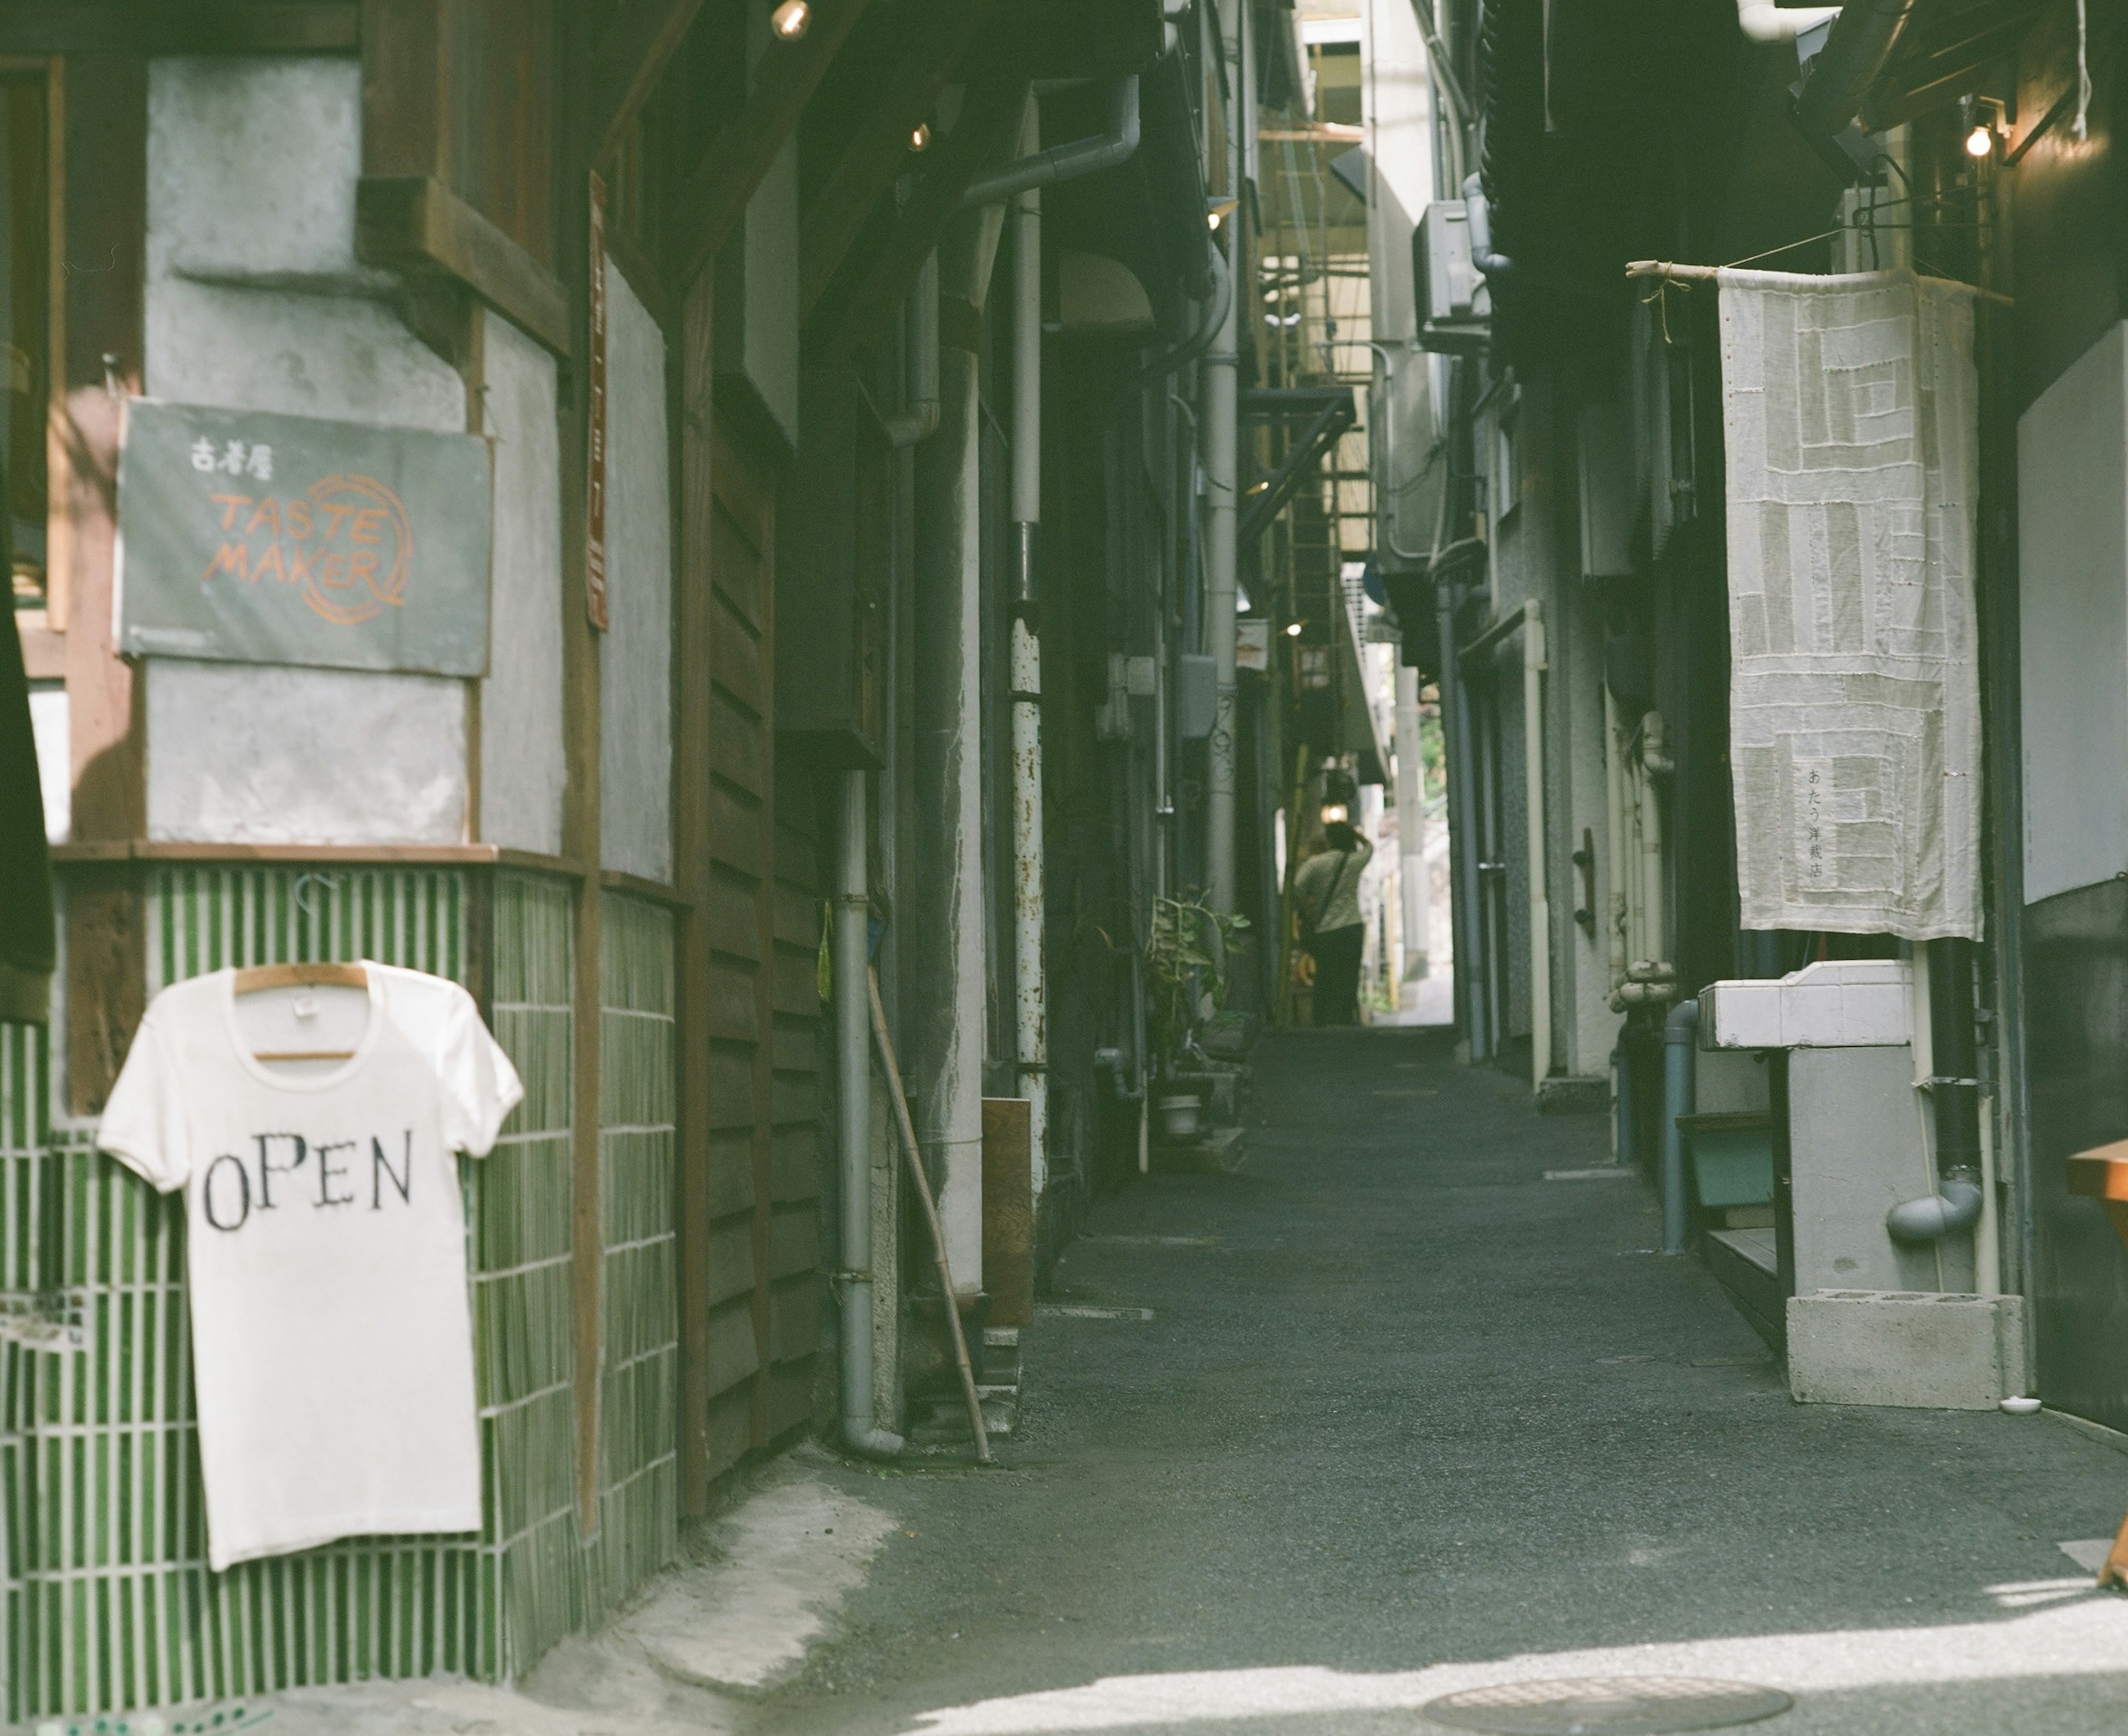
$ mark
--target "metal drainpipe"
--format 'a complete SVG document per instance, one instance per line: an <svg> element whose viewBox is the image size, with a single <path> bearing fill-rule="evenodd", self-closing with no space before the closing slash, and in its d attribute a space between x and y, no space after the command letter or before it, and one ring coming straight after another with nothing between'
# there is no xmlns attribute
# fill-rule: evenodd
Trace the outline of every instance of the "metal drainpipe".
<svg viewBox="0 0 2128 1736"><path fill-rule="evenodd" d="M1138 75L1130 74L1112 81L1109 127L1103 135L1068 142L1046 151L1029 150L1006 165L974 181L962 195L962 209L970 209L1011 198L1024 192L1094 173L1123 163L1137 150L1142 133Z"/></svg>
<svg viewBox="0 0 2128 1736"><path fill-rule="evenodd" d="M893 446L899 448L917 444L936 431L940 418L938 305L938 255L935 249L925 259L906 307L905 320L905 410L882 420Z"/></svg>
<svg viewBox="0 0 2128 1736"><path fill-rule="evenodd" d="M1225 318L1205 361L1201 452L1208 484L1204 635L1215 668L1216 712L1208 750L1205 869L1207 903L1215 913L1232 913L1236 908L1236 600L1237 544L1237 394L1239 309L1243 298L1237 290L1228 300ZM1229 194L1238 199L1224 225L1229 278L1238 287L1247 256L1242 243L1247 208L1245 182L1247 90L1250 59L1250 9L1243 7L1237 21L1238 74L1230 107Z"/></svg>
<svg viewBox="0 0 2128 1736"><path fill-rule="evenodd" d="M1032 1198L1039 1203L1046 1185L1047 1107L1041 647L1038 633L1036 557L1041 500L1042 282L1040 195L1030 187L1014 198L1013 421L1010 455L1013 567L1009 654L1011 713L1016 1078L1020 1093L1029 1103ZM1039 145L1038 109L1031 102L1023 130L1022 153L1032 155Z"/></svg>
<svg viewBox="0 0 2128 1736"><path fill-rule="evenodd" d="M1977 1046L1974 1032L1972 942L1959 937L1927 942L1931 1091L1936 1130L1936 1163L1940 1179L1936 1193L1892 1207L1886 1218L1887 1231L1895 1241L1910 1245L1930 1242L1974 1226L1979 1220L1985 1196L1979 1182L1981 1170Z"/></svg>
<svg viewBox="0 0 2128 1736"><path fill-rule="evenodd" d="M1552 1055L1552 1010L1551 1002L1551 923L1546 882L1548 836L1546 823L1542 681L1547 666L1546 640L1541 602L1531 598L1523 608L1524 752L1532 1038L1532 1090L1538 1090L1550 1074Z"/></svg>
<svg viewBox="0 0 2128 1736"><path fill-rule="evenodd" d="M837 1048L841 1228L840 1321L842 1436L849 1449L867 1457L891 1459L903 1452L903 1437L874 1424L873 1224L871 1177L871 1031L867 985L870 902L867 883L867 804L866 773L851 770L842 774L839 874L834 913L832 988Z"/></svg>
<svg viewBox="0 0 2128 1736"><path fill-rule="evenodd" d="M1663 1252L1667 1255L1684 1253L1687 1239L1687 1201L1684 1132L1678 1125L1679 1117L1693 1112L1695 1093L1697 1029L1699 1009L1696 998L1684 998L1670 1009L1663 1027L1664 1062L1661 1140L1662 1163Z"/></svg>
<svg viewBox="0 0 2128 1736"><path fill-rule="evenodd" d="M1480 891L1475 816L1476 777L1467 690L1461 677L1456 625L1458 586L1438 581L1436 594L1441 656L1443 726L1451 763L1448 784L1451 841L1459 866L1463 897L1454 902L1456 923L1455 968L1465 1013L1470 1060L1480 1062L1489 1057L1484 978L1478 932Z"/></svg>

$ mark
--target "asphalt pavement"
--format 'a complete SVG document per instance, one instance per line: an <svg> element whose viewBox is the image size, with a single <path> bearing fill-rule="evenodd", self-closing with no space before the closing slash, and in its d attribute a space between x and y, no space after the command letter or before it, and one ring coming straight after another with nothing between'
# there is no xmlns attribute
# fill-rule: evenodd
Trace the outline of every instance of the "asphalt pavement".
<svg viewBox="0 0 2128 1736"><path fill-rule="evenodd" d="M1796 1702L1760 1729L1893 1736L2113 1729L2128 1715L2128 1599L2097 1592L2059 1545L2109 1535L2128 1505L2128 1456L2051 1418L1794 1405L1772 1359L1696 1259L1660 1255L1656 1202L1638 1178L1546 1179L1609 1161L1601 1117L1539 1117L1517 1080L1454 1064L1442 1032L1360 1031L1272 1035L1256 1050L1247 1163L1232 1175L1155 1177L1102 1200L1057 1268L1044 1311L1024 1338L1024 1423L992 1471L824 1466L825 1480L891 1515L887 1540L827 1640L753 1715L762 1736L931 1731L947 1736L1062 1731L1427 1731L1418 1706L1458 1688L1560 1677L1710 1677L1780 1688Z"/></svg>

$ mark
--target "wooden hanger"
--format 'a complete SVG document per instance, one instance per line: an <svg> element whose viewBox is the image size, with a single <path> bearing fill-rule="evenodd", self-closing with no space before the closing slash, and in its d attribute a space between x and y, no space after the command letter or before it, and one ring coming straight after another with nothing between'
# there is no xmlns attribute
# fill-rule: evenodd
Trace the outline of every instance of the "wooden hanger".
<svg viewBox="0 0 2128 1736"><path fill-rule="evenodd" d="M324 986L367 989L369 979L363 965L315 960L240 968L235 975L234 993L244 994L275 989ZM347 1060L354 1057L354 1050L323 1050L259 1051L254 1058L261 1061Z"/></svg>

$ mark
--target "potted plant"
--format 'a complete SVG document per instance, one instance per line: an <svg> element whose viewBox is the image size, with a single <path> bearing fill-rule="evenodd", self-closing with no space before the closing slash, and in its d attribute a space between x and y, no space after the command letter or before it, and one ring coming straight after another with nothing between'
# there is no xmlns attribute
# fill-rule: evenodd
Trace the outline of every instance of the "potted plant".
<svg viewBox="0 0 2128 1736"><path fill-rule="evenodd" d="M1245 917L1214 911L1194 891L1179 898L1156 898L1145 950L1150 1022L1161 1074L1168 1077L1199 1019L1223 1012L1229 959L1245 942L1250 925ZM1194 1140L1201 1131L1203 1102L1199 1093L1173 1093L1157 1098L1164 1133L1173 1140Z"/></svg>

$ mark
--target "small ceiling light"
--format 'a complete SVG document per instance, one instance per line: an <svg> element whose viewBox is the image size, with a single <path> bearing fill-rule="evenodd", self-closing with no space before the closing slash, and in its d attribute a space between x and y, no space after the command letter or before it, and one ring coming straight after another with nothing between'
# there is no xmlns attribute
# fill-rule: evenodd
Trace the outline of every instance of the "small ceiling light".
<svg viewBox="0 0 2128 1736"><path fill-rule="evenodd" d="M811 7L809 0L781 0L771 14L771 27L776 36L781 40L794 41L805 36L811 21Z"/></svg>
<svg viewBox="0 0 2128 1736"><path fill-rule="evenodd" d="M927 123L919 123L913 130L910 138L910 149L914 152L923 152L931 141L931 132Z"/></svg>
<svg viewBox="0 0 2128 1736"><path fill-rule="evenodd" d="M1321 823L1325 826L1347 822L1349 813L1347 804L1342 803L1325 803L1320 809Z"/></svg>
<svg viewBox="0 0 2128 1736"><path fill-rule="evenodd" d="M1289 623L1284 631L1289 638L1299 638L1304 630L1302 622L1294 621Z"/></svg>
<svg viewBox="0 0 2128 1736"><path fill-rule="evenodd" d="M1259 479L1246 491L1247 495L1252 496L1266 491L1271 485L1268 478Z"/></svg>
<svg viewBox="0 0 2128 1736"><path fill-rule="evenodd" d="M1222 213L1216 210L1208 213L1207 218L1208 226L1212 231L1216 231L1219 229L1222 221Z"/></svg>
<svg viewBox="0 0 2128 1736"><path fill-rule="evenodd" d="M1983 124L1974 126L1965 139L1965 149L1969 155L1977 159L1987 158L1993 153L1995 140L1993 130Z"/></svg>

